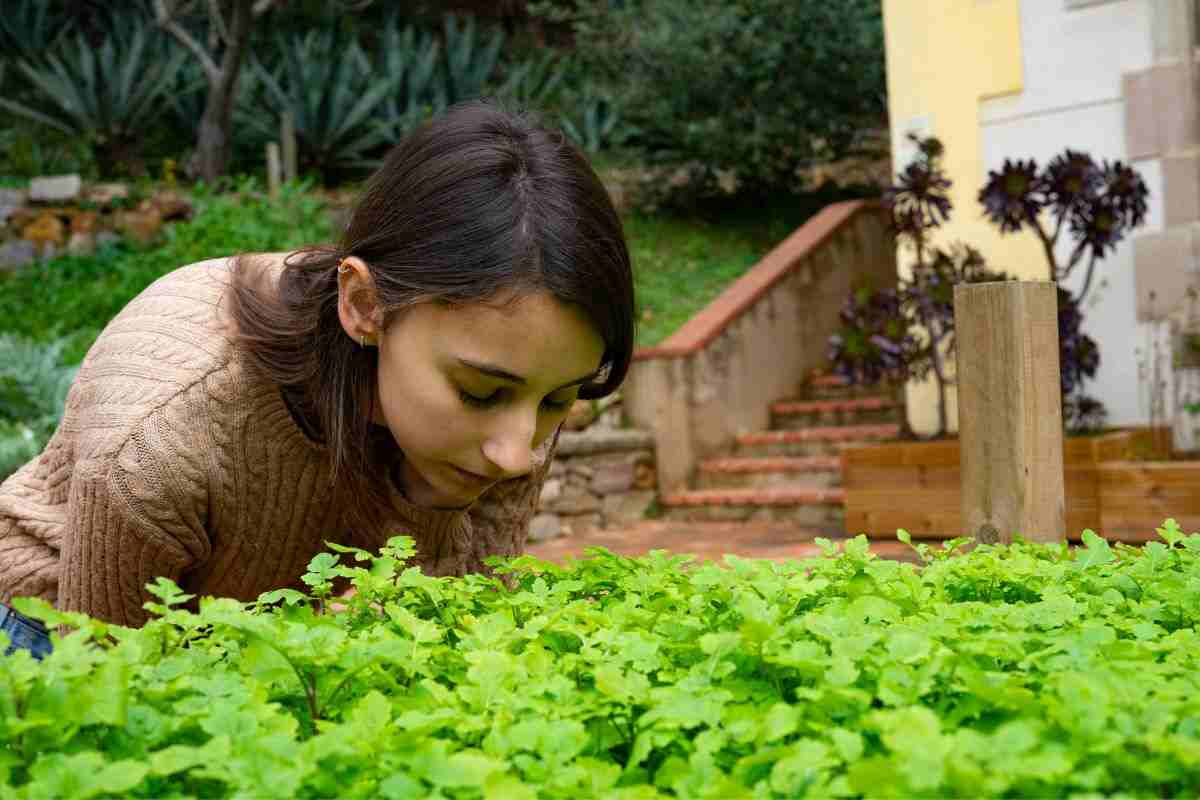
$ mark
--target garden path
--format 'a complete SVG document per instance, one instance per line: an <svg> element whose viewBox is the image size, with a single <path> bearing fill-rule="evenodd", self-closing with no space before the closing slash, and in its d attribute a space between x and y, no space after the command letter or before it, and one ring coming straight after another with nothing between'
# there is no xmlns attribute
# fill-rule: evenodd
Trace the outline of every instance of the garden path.
<svg viewBox="0 0 1200 800"><path fill-rule="evenodd" d="M620 555L639 556L653 549L662 549L677 553L691 553L703 559L720 560L724 554L781 560L819 556L822 552L813 540L828 533L775 521L721 522L659 520L643 520L627 526L592 530L529 545L525 552L542 559L561 562L564 558L581 556L586 548L600 546ZM870 550L882 557L916 562L916 553L907 545L898 541L874 541ZM830 537L837 541L848 537Z"/></svg>

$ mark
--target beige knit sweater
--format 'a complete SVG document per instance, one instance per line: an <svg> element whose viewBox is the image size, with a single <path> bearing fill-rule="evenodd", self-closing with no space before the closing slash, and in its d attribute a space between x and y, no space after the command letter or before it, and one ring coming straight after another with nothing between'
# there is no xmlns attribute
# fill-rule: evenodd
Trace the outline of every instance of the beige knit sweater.
<svg viewBox="0 0 1200 800"><path fill-rule="evenodd" d="M386 513L395 522L385 530L346 530L331 486L327 448L307 438L288 409L277 386L258 373L231 343L223 295L230 276L228 259L218 259L182 267L149 286L111 321L88 353L68 396L63 421L42 453L0 484L0 600L39 595L64 610L79 611L119 624L138 626L147 621L145 585L161 575L175 579L188 593L249 599L276 587L297 586L309 560L330 540L374 551L392 535L409 534L417 541L417 563L428 574L453 575L482 570L485 556L520 554L553 451L555 436L539 451L532 475L497 484L467 510L422 509L409 503L386 475L393 505Z"/></svg>

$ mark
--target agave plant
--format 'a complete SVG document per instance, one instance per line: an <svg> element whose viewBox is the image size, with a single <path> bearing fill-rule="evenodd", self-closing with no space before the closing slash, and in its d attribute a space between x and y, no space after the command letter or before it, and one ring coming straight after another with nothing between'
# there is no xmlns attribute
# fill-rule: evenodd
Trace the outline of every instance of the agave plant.
<svg viewBox="0 0 1200 800"><path fill-rule="evenodd" d="M561 124L565 133L582 148L590 153L595 153L609 146L622 144L626 137L620 114L615 104L602 95L585 92L579 100L580 110L576 115L564 114L561 119Z"/></svg>
<svg viewBox="0 0 1200 800"><path fill-rule="evenodd" d="M29 60L53 48L71 29L72 18L59 12L44 0L5 0L4 13L0 14L0 53L13 60Z"/></svg>
<svg viewBox="0 0 1200 800"><path fill-rule="evenodd" d="M136 165L141 132L160 118L169 108L163 97L171 90L186 55L138 15L125 15L95 48L81 33L61 41L43 55L14 64L28 84L23 102L0 97L0 107L44 127L90 142L100 173L110 175Z"/></svg>
<svg viewBox="0 0 1200 800"><path fill-rule="evenodd" d="M384 26L380 39L379 49L382 59L382 74L392 76L398 84L381 105L379 119L391 139L399 139L423 121L445 109L449 101L441 64L441 47L436 38L427 32L418 33L411 24L401 27L394 16Z"/></svg>
<svg viewBox="0 0 1200 800"><path fill-rule="evenodd" d="M66 340L57 340L48 344L41 344L8 334L0 334L0 480L42 449L58 424L69 388L78 370L78 366L61 366L61 356L67 344Z"/></svg>
<svg viewBox="0 0 1200 800"><path fill-rule="evenodd" d="M547 49L537 55L510 65L502 82L495 91L495 95L508 104L518 107L544 111L556 106L564 91L567 71L563 59L555 52Z"/></svg>
<svg viewBox="0 0 1200 800"><path fill-rule="evenodd" d="M479 32L473 17L468 17L460 24L453 16L447 15L443 20L445 85L448 105L480 97L496 69L500 52L506 37L501 29L495 27L485 39Z"/></svg>
<svg viewBox="0 0 1200 800"><path fill-rule="evenodd" d="M276 42L279 58L274 70L258 66L254 71L260 84L262 100L271 113L246 121L271 137L275 134L284 112L291 112L295 123L299 159L302 166L319 171L326 179L339 169L371 167L373 163L368 156L372 150L390 141L391 131L377 119L384 103L396 90L402 76L380 72L357 43L334 29L312 30L303 36L279 37Z"/></svg>

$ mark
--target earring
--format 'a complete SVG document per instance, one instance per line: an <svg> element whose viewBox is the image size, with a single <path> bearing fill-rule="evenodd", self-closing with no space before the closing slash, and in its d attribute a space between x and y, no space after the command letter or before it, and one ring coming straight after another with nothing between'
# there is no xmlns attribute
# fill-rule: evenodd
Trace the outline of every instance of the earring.
<svg viewBox="0 0 1200 800"><path fill-rule="evenodd" d="M365 335L360 335L359 341L360 347L361 348L365 348Z"/></svg>

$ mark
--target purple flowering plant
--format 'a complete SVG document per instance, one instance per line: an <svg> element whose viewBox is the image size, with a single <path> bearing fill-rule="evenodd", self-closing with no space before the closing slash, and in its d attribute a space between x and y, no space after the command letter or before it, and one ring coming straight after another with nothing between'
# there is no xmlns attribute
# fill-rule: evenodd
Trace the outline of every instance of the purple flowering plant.
<svg viewBox="0 0 1200 800"><path fill-rule="evenodd" d="M938 426L934 439L947 433L947 388L955 383L947 367L955 352L953 285L1011 279L1005 273L989 269L980 251L963 243L944 248L931 245L932 232L948 221L952 206L948 193L951 184L939 165L944 149L939 140L910 135L919 153L882 195L899 243L911 247L915 256L910 278L900 280L895 289L858 288L840 310L841 329L829 339L828 355L834 372L856 383L900 382L934 375L938 385ZM1140 222L1145 212L1144 186L1133 172L1119 164L1092 171L1088 156L1068 151L1039 175L1035 162L1007 162L1001 174L991 173L986 213L1005 231L1018 231L1045 208L1067 209L1049 236L1049 256L1064 226L1087 233L1065 268L1065 273L1087 253L1092 253L1088 282L1096 260L1104 255L1098 243L1111 248L1111 240L1087 227L1101 211L1123 231ZM1057 293L1064 419L1072 429L1099 427L1105 416L1102 403L1081 393L1083 379L1094 376L1100 357L1095 341L1083 333L1079 299L1060 287ZM1052 260L1056 276L1065 277ZM1093 201L1097 193L1106 200Z"/></svg>
<svg viewBox="0 0 1200 800"><path fill-rule="evenodd" d="M978 195L987 218L999 226L1002 233L1014 233L1029 228L1041 240L1050 270L1049 278L1061 284L1079 267L1086 262L1086 273L1076 300L1083 302L1091 287L1097 264L1131 231L1144 222L1147 211L1148 188L1136 171L1121 161L1096 161L1088 154L1067 149L1039 171L1036 161L1006 160L999 171L990 171L987 182ZM1060 263L1055 248L1065 231L1075 239L1075 245L1065 262Z"/></svg>

